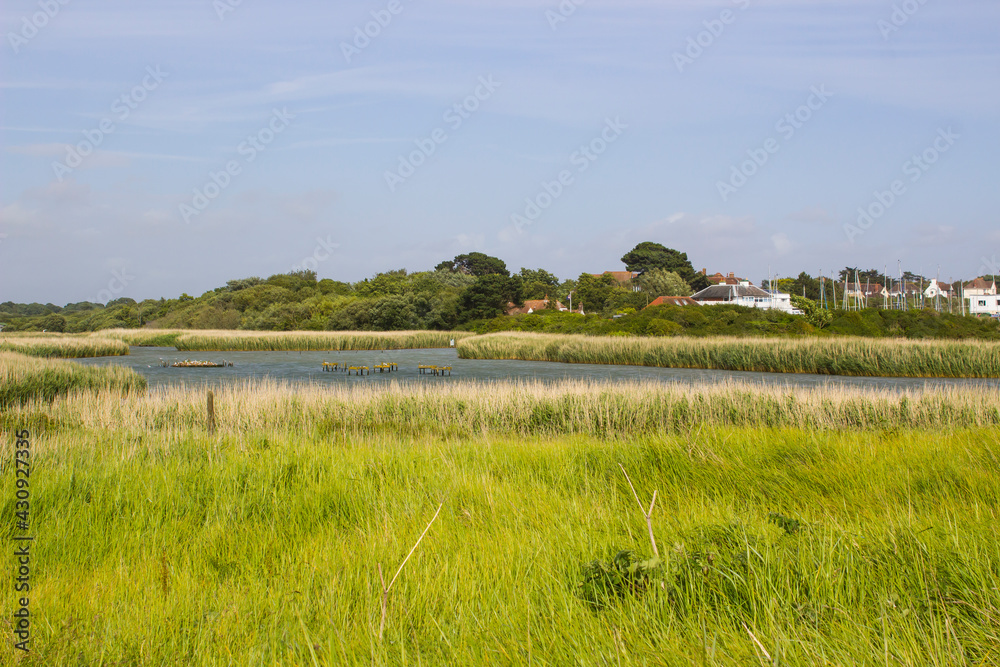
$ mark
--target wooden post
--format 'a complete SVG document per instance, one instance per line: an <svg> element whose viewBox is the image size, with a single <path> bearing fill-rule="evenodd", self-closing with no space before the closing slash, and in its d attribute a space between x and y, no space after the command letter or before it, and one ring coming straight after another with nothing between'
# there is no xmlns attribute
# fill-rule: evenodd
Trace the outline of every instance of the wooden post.
<svg viewBox="0 0 1000 667"><path fill-rule="evenodd" d="M207 422L209 435L210 434L214 435L216 428L214 401L214 395L213 391L209 390L207 396Z"/></svg>

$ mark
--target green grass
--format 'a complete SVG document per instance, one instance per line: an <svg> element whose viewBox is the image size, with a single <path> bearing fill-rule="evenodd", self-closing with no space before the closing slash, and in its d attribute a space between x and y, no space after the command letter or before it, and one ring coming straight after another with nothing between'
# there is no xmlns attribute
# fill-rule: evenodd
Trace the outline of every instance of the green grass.
<svg viewBox="0 0 1000 667"><path fill-rule="evenodd" d="M100 335L33 334L29 335L7 334L0 334L0 352L15 352L35 357L52 358L80 358L106 356L129 355L129 345L121 340Z"/></svg>
<svg viewBox="0 0 1000 667"><path fill-rule="evenodd" d="M744 371L806 373L853 376L991 378L1000 378L1000 343L980 341L922 341L851 338L746 339L726 338L642 338L630 336L593 337L586 336L521 333L498 333L461 340L458 344L459 357L478 359L513 359L598 364L609 364Z"/></svg>
<svg viewBox="0 0 1000 667"><path fill-rule="evenodd" d="M201 333L187 333L177 338L176 347L182 351L305 351L445 348L449 346L452 339L457 341L472 334L428 331L388 332L243 332L222 331Z"/></svg>
<svg viewBox="0 0 1000 667"><path fill-rule="evenodd" d="M198 431L160 432L125 424L118 430L61 429L35 436L32 482L34 653L20 665L117 664L139 665L294 664L667 664L760 665L750 631L780 664L992 664L1000 638L1000 494L995 477L1000 451L996 428L872 433L708 427L684 435L511 437L498 432L457 439L430 435L306 436L254 431L210 437ZM645 502L657 490L652 524L662 560L644 591L602 598L599 609L585 599L581 587L589 564L628 548L647 558L652 550L643 518L618 465L625 465ZM389 593L385 639L379 639L380 604L379 563L390 579L441 502L445 507ZM13 474L4 458L5 534L13 533ZM0 660L13 661L11 633L5 630ZM12 549L4 549L0 564L6 574L14 571ZM773 520L779 514L801 526L790 534Z"/></svg>
<svg viewBox="0 0 1000 667"><path fill-rule="evenodd" d="M147 384L146 379L129 369L118 366L96 367L87 367L72 362L52 360L41 360L13 352L0 352L0 407L11 409L15 406L31 403L35 401L49 401L72 392L89 392L105 390L120 394L134 393L139 394L145 391Z"/></svg>
<svg viewBox="0 0 1000 667"><path fill-rule="evenodd" d="M16 432L29 429L33 455L30 482L32 654L16 657L11 626L0 623L0 665L404 665L618 665L736 665L773 664L990 665L1000 658L1000 390L976 387L899 392L820 388L804 390L737 384L689 386L572 383L511 383L339 388L250 383L215 390L217 432L207 433L205 391L179 388L143 392L99 383L43 400L18 401L0 410L0 438L12 452ZM14 456L0 457L0 533L7 543L17 533ZM2 353L0 370L44 376L51 369L79 378L80 365ZM385 633L380 637L382 587L378 567L390 581L440 505L442 511L402 570L387 598ZM15 556L11 548L0 551L0 583L12 596ZM644 517L619 465L627 470L645 509L656 492L651 518L658 559Z"/></svg>

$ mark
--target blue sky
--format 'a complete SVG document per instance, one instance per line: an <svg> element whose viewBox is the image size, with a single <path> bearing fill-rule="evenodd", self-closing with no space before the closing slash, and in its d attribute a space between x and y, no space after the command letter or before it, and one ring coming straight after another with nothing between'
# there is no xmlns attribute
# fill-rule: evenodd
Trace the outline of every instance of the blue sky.
<svg viewBox="0 0 1000 667"><path fill-rule="evenodd" d="M1000 248L997 177L1000 151L1000 5L993 0L871 0L573 1L364 0L344 3L195 0L140 3L110 0L8 0L0 11L4 41L0 54L0 300L66 303L117 295L138 298L199 294L235 278L314 267L321 277L353 281L390 269L423 270L457 254L476 250L502 257L511 269L544 267L563 277L622 268L619 258L639 241L652 240L687 252L695 266L759 279L774 274L829 273L846 265L909 270L956 279L996 269Z"/></svg>

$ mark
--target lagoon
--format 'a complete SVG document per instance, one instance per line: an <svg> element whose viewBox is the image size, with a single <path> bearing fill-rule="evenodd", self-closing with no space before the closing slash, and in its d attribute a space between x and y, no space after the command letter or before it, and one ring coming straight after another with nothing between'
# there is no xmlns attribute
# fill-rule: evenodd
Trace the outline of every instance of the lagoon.
<svg viewBox="0 0 1000 667"><path fill-rule="evenodd" d="M471 380L488 382L520 380L550 382L577 380L597 382L654 381L695 385L739 382L784 387L834 387L900 390L957 387L1000 387L1000 379L948 379L861 377L728 371L505 360L460 359L455 349L419 349L413 350L304 352L181 352L173 348L132 347L129 356L82 359L76 361L85 365L124 365L146 377L151 387L220 385L252 380L269 380L297 384L364 385L398 383L442 383ZM323 372L321 368L324 361L371 367L386 362L397 362L399 370L392 373L375 373L369 376L349 376L342 372ZM188 359L232 362L233 366L221 368L184 368L162 367L161 361L170 364ZM452 366L452 376L438 377L418 372L418 365Z"/></svg>

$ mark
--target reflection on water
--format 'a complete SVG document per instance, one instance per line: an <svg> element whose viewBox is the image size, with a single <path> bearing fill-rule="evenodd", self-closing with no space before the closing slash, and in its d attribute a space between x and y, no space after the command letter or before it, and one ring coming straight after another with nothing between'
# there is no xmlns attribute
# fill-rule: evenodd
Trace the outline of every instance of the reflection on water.
<svg viewBox="0 0 1000 667"><path fill-rule="evenodd" d="M891 378L858 378L821 375L789 374L556 363L507 360L460 360L455 349L324 352L179 352L173 348L133 348L129 357L108 357L79 360L83 364L94 365L118 364L130 367L146 377L151 386L216 384L251 379L269 379L281 381L338 385L367 385L390 382L439 383L460 380L502 381L507 380L559 381L564 380L615 381L653 381L694 384L736 381L795 387L833 386L893 389L918 389L926 387L981 386L1000 388L1000 379L976 380ZM358 377L338 372L321 372L322 361L338 362L370 367L386 362L400 364L397 372ZM187 359L233 362L233 367L203 369L162 367L161 360L170 363ZM453 366L453 374L450 378L418 373L418 366L422 365Z"/></svg>

